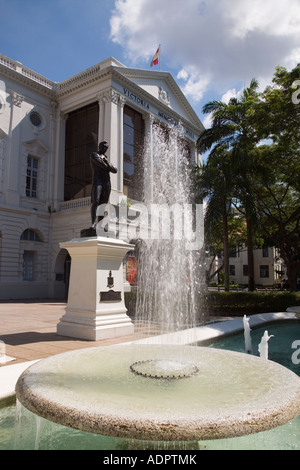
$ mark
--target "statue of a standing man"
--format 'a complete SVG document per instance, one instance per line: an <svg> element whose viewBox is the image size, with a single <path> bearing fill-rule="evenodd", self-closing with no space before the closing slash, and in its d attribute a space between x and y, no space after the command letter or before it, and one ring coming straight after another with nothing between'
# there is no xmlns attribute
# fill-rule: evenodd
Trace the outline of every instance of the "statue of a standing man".
<svg viewBox="0 0 300 470"><path fill-rule="evenodd" d="M98 152L93 152L90 157L92 172L91 209L92 228L95 229L98 221L96 221L96 215L98 206L102 204L107 204L109 200L111 189L110 173L117 173L117 169L107 160L106 153L108 149L108 143L105 141L99 143L99 148ZM101 220L103 217L98 218Z"/></svg>

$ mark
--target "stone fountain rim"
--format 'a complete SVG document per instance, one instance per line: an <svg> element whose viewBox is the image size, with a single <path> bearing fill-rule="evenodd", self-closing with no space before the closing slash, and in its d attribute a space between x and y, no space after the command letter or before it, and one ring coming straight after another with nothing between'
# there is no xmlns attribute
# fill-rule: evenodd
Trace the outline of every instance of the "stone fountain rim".
<svg viewBox="0 0 300 470"><path fill-rule="evenodd" d="M36 359L34 360L14 364L10 364L0 368L0 380L1 384L0 391L0 405L3 405L6 401L15 399L15 386L18 379L22 372L32 364L39 362L42 359ZM197 327L197 333L203 331L202 336L201 334L194 340L201 342L227 336L242 332L243 330L243 316L221 321L216 321ZM278 312L257 314L251 315L251 322L253 322L255 327L263 326L265 325L282 323L299 322L299 319L296 314L293 307L289 307L285 312ZM143 340L134 341L135 344L146 342ZM157 337L153 337L152 341L157 341ZM176 343L178 343L178 339L176 337ZM188 344L188 342L184 342L183 344Z"/></svg>
<svg viewBox="0 0 300 470"><path fill-rule="evenodd" d="M39 396L28 384L28 378L35 368L36 363L23 372L16 385L16 395L19 401L32 412L49 420L77 429L109 436L144 440L165 441L187 441L213 439L233 437L260 432L282 425L300 415L300 380L297 375L284 367L272 361L265 361L267 370L270 367L282 372L283 376L290 379L288 396L284 397L279 405L270 409L266 408L255 412L251 412L233 416L227 415L217 417L205 416L196 416L192 419L159 419L143 418L143 420L130 416L125 416L121 413L106 414L100 411L96 413L94 409L78 409L70 405L62 405L54 400L49 400ZM241 355L251 361L263 361L261 358L232 351L218 350L223 355ZM75 351L70 351L56 356L71 355ZM51 358L40 360L37 366L46 361ZM124 348L126 345L112 347L115 348ZM84 350L77 350L75 354L79 354ZM107 347L99 347L94 349L107 349ZM217 350L213 350L215 355ZM189 348L193 346L185 346Z"/></svg>

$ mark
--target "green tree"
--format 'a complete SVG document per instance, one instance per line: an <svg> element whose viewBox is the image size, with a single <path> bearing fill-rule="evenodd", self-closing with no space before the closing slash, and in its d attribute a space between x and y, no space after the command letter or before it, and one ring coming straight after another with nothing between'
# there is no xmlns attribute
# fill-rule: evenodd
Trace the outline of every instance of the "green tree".
<svg viewBox="0 0 300 470"><path fill-rule="evenodd" d="M219 147L210 158L207 163L202 166L197 168L198 184L202 191L202 195L206 200L207 205L205 212L205 229L208 240L212 240L214 231L217 225L221 222L222 229L223 255L223 266L225 274L225 290L229 292L229 256L228 219L231 209L231 194L233 181L233 177L231 161L229 156L229 152Z"/></svg>
<svg viewBox="0 0 300 470"><path fill-rule="evenodd" d="M256 176L256 184L252 187L255 197L255 201L257 209L260 215L260 224L265 236L269 243L278 247L286 266L289 283L291 291L295 291L297 287L296 282L297 274L300 269L300 205L299 192L297 189L299 182L293 179L293 168L283 165L284 158L281 154L281 151L275 143L274 145L262 146L252 151L255 155L257 171Z"/></svg>
<svg viewBox="0 0 300 470"><path fill-rule="evenodd" d="M205 248L210 257L210 261L207 265L206 270L206 279L208 283L224 269L223 259L218 265L217 269L213 271L214 262L219 255L223 252L223 244L222 221L221 219L213 219L205 224ZM227 225L228 229L228 243L229 257L235 253L238 246L240 248L245 246L247 242L246 224L244 219L239 212L231 208L227 217L228 221Z"/></svg>
<svg viewBox="0 0 300 470"><path fill-rule="evenodd" d="M294 99L295 87L300 78L300 64L289 72L284 67L277 67L274 74L272 85L266 88L260 96L260 100L254 103L251 115L251 122L260 139L268 139L269 145L261 145L253 151L251 157L253 161L252 169L254 169L252 191L255 196L256 207L260 214L260 223L268 239L278 247L286 265L289 282L291 290L295 290L297 273L300 268L300 144L300 103Z"/></svg>
<svg viewBox="0 0 300 470"><path fill-rule="evenodd" d="M212 118L212 127L204 131L197 141L197 147L200 152L210 151L208 160L214 156L221 148L230 151L232 179L231 180L231 198L234 194L243 206L247 225L247 230L248 238L247 242L248 252L248 287L250 291L254 290L253 234L253 227L256 217L255 205L253 201L252 187L250 179L252 161L249 156L251 151L258 144L259 139L253 118L254 106L259 102L258 83L254 78L247 89L245 89L240 99L234 98L230 99L229 104L219 101L212 101L206 104L203 108L203 114L211 114Z"/></svg>

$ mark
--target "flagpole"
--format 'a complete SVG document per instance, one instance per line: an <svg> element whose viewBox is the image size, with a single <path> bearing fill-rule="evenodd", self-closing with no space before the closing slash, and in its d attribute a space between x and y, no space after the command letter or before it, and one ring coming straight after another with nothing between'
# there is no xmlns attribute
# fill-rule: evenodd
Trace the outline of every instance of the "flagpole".
<svg viewBox="0 0 300 470"><path fill-rule="evenodd" d="M159 69L161 72L161 44L159 44Z"/></svg>

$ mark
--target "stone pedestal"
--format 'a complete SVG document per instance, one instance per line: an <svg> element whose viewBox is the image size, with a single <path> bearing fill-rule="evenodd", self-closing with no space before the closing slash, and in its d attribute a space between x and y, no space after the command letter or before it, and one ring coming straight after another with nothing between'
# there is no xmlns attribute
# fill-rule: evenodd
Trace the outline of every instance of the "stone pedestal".
<svg viewBox="0 0 300 470"><path fill-rule="evenodd" d="M60 320L57 326L57 333L60 335L94 341L128 335L134 333L134 326L127 313L124 301L124 291L123 260L127 252L135 247L121 240L102 237L76 239L60 244L61 248L67 249L71 257L71 268L68 301L65 313Z"/></svg>

